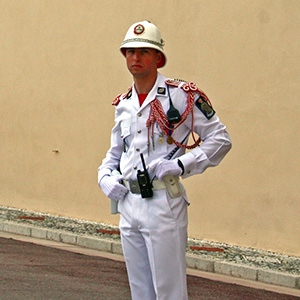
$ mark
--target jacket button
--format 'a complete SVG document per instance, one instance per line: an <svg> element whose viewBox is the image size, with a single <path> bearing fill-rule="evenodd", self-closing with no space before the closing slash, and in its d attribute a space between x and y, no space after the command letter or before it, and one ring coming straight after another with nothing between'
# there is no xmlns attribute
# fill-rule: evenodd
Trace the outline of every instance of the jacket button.
<svg viewBox="0 0 300 300"><path fill-rule="evenodd" d="M141 130L139 130L136 132L140 134L141 132Z"/></svg>
<svg viewBox="0 0 300 300"><path fill-rule="evenodd" d="M138 113L138 117L141 117L143 115L140 113Z"/></svg>
<svg viewBox="0 0 300 300"><path fill-rule="evenodd" d="M133 169L136 170L137 168L137 166L134 166Z"/></svg>
<svg viewBox="0 0 300 300"><path fill-rule="evenodd" d="M136 151L139 152L140 150L140 148L137 148Z"/></svg>

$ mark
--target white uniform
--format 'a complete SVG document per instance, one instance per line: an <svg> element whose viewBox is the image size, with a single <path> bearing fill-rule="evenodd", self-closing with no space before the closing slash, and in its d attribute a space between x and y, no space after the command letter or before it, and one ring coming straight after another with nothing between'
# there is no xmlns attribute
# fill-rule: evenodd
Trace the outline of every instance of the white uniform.
<svg viewBox="0 0 300 300"><path fill-rule="evenodd" d="M119 201L118 209L120 214L120 227L122 243L130 284L133 300L182 300L187 299L185 255L187 236L187 209L188 201L183 187L183 195L172 200L165 189L155 190L152 198L142 198L141 195L128 192L123 200ZM121 96L121 102L116 106L115 117L115 124L111 136L111 146L98 170L98 182L106 175L111 175L111 171L119 168L125 180L137 180L137 170L143 170L140 153L144 155L146 165L162 159L169 159L168 155L176 148L177 152L173 153L172 159L179 158L184 167L183 178L204 172L206 168L218 165L222 159L231 148L231 142L225 126L221 123L216 115L209 119L195 105L193 109L194 119L192 123L191 113L187 118L173 133L172 137L177 141L186 144L188 139L185 137L191 132L191 128L193 122L193 130L203 139L201 145L186 153L184 148L178 148L174 143L170 145L166 141L166 137L156 122L154 126L154 138L150 140L150 152L148 152L148 131L146 125L149 116L151 100L157 99L161 102L164 112L169 110L169 97L165 77L159 73L156 82L141 107L134 85L130 94ZM180 88L170 86L169 91L174 106L182 115L187 105L187 93ZM151 178L156 174L150 174Z"/></svg>

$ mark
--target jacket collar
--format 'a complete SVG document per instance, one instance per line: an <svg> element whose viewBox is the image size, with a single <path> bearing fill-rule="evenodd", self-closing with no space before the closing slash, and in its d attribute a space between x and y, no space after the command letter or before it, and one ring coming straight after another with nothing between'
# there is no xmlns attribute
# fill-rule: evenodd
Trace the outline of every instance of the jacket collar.
<svg viewBox="0 0 300 300"><path fill-rule="evenodd" d="M132 94L133 106L139 111L143 110L149 103L158 97L168 97L167 88L166 84L165 83L166 78L161 74L157 72L157 78L155 83L151 90L147 96L142 106L140 108L137 92L133 83L132 90Z"/></svg>

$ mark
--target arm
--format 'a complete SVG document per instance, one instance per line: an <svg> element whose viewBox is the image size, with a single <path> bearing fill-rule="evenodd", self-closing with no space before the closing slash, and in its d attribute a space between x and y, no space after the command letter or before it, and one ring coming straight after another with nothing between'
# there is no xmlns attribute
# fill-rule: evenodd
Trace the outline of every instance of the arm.
<svg viewBox="0 0 300 300"><path fill-rule="evenodd" d="M122 179L122 174L113 176L113 171L117 170L119 165L120 159L122 154L123 144L120 133L120 128L116 112L115 125L112 130L111 137L111 146L106 155L106 156L101 165L98 169L98 184L103 191L109 199L116 201L122 200L127 192L127 190L120 182Z"/></svg>
<svg viewBox="0 0 300 300"><path fill-rule="evenodd" d="M156 162L151 165L151 171L155 172L156 176L161 180L166 175L181 175L184 179L192 175L202 173L209 167L217 166L231 148L231 141L224 125L220 122L219 118L215 115L207 117L196 104L193 109L193 117L191 113L185 122L180 126L184 126L186 128L181 132L186 132L185 130L191 131L192 129L202 138L202 144L189 152L180 156L172 160L161 160ZM193 123L193 128L191 127Z"/></svg>
<svg viewBox="0 0 300 300"><path fill-rule="evenodd" d="M118 121L118 114L116 109L115 118L115 125L112 130L111 135L111 145L109 149L106 154L106 155L98 169L98 185L104 176L108 175L110 176L112 171L118 169L120 160L122 154L123 148L123 142L121 138L120 127L120 125Z"/></svg>
<svg viewBox="0 0 300 300"><path fill-rule="evenodd" d="M226 130L226 126L222 124L217 116L215 114L209 121L202 112L195 106L193 110L194 114L194 125L193 129L202 139L202 144L189 152L179 157L184 167L184 172L182 175L183 178L186 178L192 175L202 173L209 167L213 167L218 165L228 152L231 148L231 140L227 131ZM191 124L191 117L190 115L186 123L187 125Z"/></svg>

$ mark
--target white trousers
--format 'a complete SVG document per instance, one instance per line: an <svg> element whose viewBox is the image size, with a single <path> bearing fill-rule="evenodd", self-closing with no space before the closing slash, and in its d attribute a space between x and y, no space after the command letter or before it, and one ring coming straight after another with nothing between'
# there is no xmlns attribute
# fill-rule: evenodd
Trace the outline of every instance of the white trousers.
<svg viewBox="0 0 300 300"><path fill-rule="evenodd" d="M129 192L123 200L119 202L120 222L120 227L122 244L129 280L131 290L132 300L187 300L186 271L186 266L185 255L187 239L187 202L184 197L179 197L172 200L165 190L154 191L154 196L148 199L144 199L139 195L133 194Z"/></svg>

